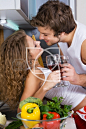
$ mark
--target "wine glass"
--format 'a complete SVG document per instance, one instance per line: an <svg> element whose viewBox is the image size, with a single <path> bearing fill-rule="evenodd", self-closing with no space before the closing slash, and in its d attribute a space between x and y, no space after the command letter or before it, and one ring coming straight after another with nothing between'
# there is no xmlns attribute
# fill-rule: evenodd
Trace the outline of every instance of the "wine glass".
<svg viewBox="0 0 86 129"><path fill-rule="evenodd" d="M62 72L61 69L67 66L68 65L69 57L64 55L61 55L60 58L60 65L59 63L60 67L61 78L60 86L68 86L68 81L64 81L63 78L66 76L62 76Z"/></svg>
<svg viewBox="0 0 86 129"><path fill-rule="evenodd" d="M46 57L46 62L47 66L51 71L60 70L60 64L59 66L60 61L60 57L59 54L52 54L47 56ZM53 88L58 87L58 83L59 84L58 82Z"/></svg>

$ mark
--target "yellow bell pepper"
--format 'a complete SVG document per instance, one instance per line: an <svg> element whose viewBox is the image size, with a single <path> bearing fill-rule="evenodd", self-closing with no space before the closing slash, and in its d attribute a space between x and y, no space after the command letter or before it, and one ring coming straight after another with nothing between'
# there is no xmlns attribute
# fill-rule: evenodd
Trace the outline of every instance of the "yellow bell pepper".
<svg viewBox="0 0 86 129"><path fill-rule="evenodd" d="M34 103L28 103L24 105L21 110L21 118L25 119L34 120L40 120L40 110L38 105ZM31 128L38 123L40 123L38 121L34 122L36 121L23 121L25 120L21 121L28 127Z"/></svg>

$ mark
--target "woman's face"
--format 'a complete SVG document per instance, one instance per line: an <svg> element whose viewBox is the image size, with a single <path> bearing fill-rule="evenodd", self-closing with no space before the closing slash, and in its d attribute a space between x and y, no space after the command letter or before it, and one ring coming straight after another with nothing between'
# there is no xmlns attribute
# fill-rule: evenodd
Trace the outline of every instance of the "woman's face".
<svg viewBox="0 0 86 129"><path fill-rule="evenodd" d="M32 59L37 59L42 55L43 51L43 50L40 45L40 41L34 41L31 37L27 35L26 37L27 43L27 45L26 45L29 50L29 52L31 56Z"/></svg>

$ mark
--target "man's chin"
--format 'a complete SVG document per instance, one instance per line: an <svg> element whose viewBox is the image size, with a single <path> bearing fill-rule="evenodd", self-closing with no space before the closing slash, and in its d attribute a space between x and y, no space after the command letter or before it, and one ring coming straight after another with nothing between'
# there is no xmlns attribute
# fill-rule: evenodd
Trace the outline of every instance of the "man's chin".
<svg viewBox="0 0 86 129"><path fill-rule="evenodd" d="M45 43L49 46L52 46L52 44L48 42Z"/></svg>
<svg viewBox="0 0 86 129"><path fill-rule="evenodd" d="M51 46L55 44L57 43L45 43L49 46Z"/></svg>

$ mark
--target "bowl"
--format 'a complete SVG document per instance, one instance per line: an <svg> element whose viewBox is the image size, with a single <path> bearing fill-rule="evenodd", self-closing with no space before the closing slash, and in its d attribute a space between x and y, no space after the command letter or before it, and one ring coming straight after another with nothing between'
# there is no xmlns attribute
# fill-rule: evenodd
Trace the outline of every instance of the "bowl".
<svg viewBox="0 0 86 129"><path fill-rule="evenodd" d="M25 119L21 118L21 112L17 114L17 118L21 120L25 128L26 129L62 129L65 125L65 123L66 125L65 120L72 115L72 112L70 112L69 111L68 116L61 118L56 119L42 120L33 120Z"/></svg>

